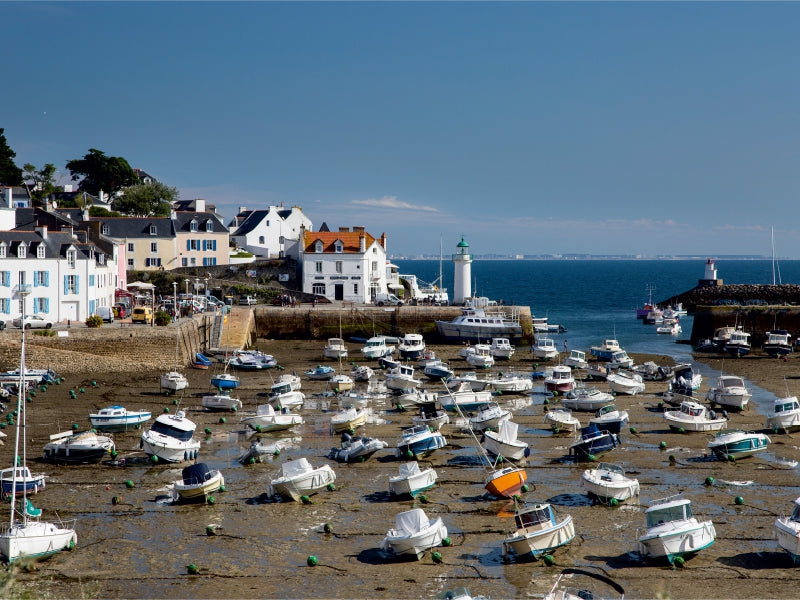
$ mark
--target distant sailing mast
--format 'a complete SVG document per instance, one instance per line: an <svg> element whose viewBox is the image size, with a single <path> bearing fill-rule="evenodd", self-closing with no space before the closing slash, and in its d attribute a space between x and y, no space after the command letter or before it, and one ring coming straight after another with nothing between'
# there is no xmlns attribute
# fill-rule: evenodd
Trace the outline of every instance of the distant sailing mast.
<svg viewBox="0 0 800 600"><path fill-rule="evenodd" d="M771 227L772 265L772 284L776 286L776 266L777 268L777 284L782 285L779 267L776 260L775 256L774 233L774 227Z"/></svg>

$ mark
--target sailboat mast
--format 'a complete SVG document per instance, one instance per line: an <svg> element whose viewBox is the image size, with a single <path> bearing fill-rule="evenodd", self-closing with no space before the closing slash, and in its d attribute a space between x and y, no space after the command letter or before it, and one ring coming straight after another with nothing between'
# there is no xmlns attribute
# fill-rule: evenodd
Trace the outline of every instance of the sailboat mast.
<svg viewBox="0 0 800 600"><path fill-rule="evenodd" d="M443 256L443 242L441 234L440 237L440 250L439 271L438 284L440 288L443 287L443 274L442 270Z"/></svg>
<svg viewBox="0 0 800 600"><path fill-rule="evenodd" d="M774 227L771 227L771 240L772 262L772 284L774 285L776 284L775 261L774 235Z"/></svg>
<svg viewBox="0 0 800 600"><path fill-rule="evenodd" d="M25 391L25 345L26 341L25 316L25 298L31 290L23 284L20 284L17 290L17 294L21 301L21 341L20 376L18 385L17 402L17 418L13 470L11 499L10 522L10 527L14 526L14 513L16 505L16 494L17 488L20 435L21 429L24 437L25 431L21 424L25 419L23 398ZM23 522L27 521L27 512L23 507Z"/></svg>

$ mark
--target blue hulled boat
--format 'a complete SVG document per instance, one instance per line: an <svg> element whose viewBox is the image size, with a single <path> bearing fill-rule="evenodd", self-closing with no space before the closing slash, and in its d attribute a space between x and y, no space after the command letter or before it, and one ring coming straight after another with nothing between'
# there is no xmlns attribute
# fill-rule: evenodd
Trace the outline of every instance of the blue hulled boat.
<svg viewBox="0 0 800 600"><path fill-rule="evenodd" d="M613 449L620 444L619 435L605 431L601 431L595 424L591 424L581 429L581 438L576 442L570 445L569 450L569 454L575 457L576 460L592 460L592 457L598 457Z"/></svg>
<svg viewBox="0 0 800 600"><path fill-rule="evenodd" d="M708 448L712 450L717 457L724 460L741 458L746 457L766 449L771 440L766 434L754 432L748 432L732 429L718 433L712 441L708 443Z"/></svg>
<svg viewBox="0 0 800 600"><path fill-rule="evenodd" d="M404 429L402 433L402 438L397 447L395 453L396 457L405 457L414 458L427 455L437 449L444 447L447 442L443 435L437 430L433 431L426 425L419 425L408 429Z"/></svg>

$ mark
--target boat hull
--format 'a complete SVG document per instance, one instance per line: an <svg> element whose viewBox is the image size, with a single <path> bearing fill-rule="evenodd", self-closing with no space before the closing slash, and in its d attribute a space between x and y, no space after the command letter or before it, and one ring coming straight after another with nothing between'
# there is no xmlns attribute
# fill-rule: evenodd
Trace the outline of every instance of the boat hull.
<svg viewBox="0 0 800 600"><path fill-rule="evenodd" d="M723 460L744 458L760 452L766 450L770 441L766 435L753 433L742 436L722 436L722 439L718 439L709 443L708 446L717 457ZM728 441L726 437L732 437Z"/></svg>
<svg viewBox="0 0 800 600"><path fill-rule="evenodd" d="M24 524L16 524L10 527L6 527L0 534L0 553L8 563L21 559L36 559L48 557L61 551L71 549L77 544L77 535L74 529L74 522L58 524L40 521L30 521Z"/></svg>
<svg viewBox="0 0 800 600"><path fill-rule="evenodd" d="M324 489L335 481L336 477L335 473L328 464L323 466L301 474L291 477L282 477L272 481L271 485L275 493L282 497L296 501L300 501L303 495L312 495Z"/></svg>
<svg viewBox="0 0 800 600"><path fill-rule="evenodd" d="M787 552L792 559L795 566L800 565L800 529L797 522L791 521L789 517L783 516L775 520L774 527L777 540L778 546Z"/></svg>
<svg viewBox="0 0 800 600"><path fill-rule="evenodd" d="M646 534L639 539L639 553L647 559L655 560L666 559L671 565L676 558L690 556L712 545L716 536L714 525L710 520L686 526L682 526L672 530L659 532L653 535Z"/></svg>
<svg viewBox="0 0 800 600"><path fill-rule="evenodd" d="M181 463L190 460L196 459L200 448L200 442L193 439L183 442L174 438L150 432L146 432L142 437L141 444L142 451L151 456L155 456L158 460L173 463Z"/></svg>
<svg viewBox="0 0 800 600"><path fill-rule="evenodd" d="M391 495L400 496L409 496L413 498L433 487L437 479L437 474L434 469L429 468L407 477L403 476L391 477L389 480L389 491Z"/></svg>
<svg viewBox="0 0 800 600"><path fill-rule="evenodd" d="M123 417L105 417L97 415L90 415L90 421L94 430L106 432L122 432L137 429L151 418L151 412L141 412L134 414L129 412L127 416Z"/></svg>
<svg viewBox="0 0 800 600"><path fill-rule="evenodd" d="M527 472L523 469L512 467L508 467L504 469L492 472L485 480L485 487L488 492L494 496L511 498L520 493L527 480Z"/></svg>
<svg viewBox="0 0 800 600"><path fill-rule="evenodd" d="M219 491L221 487L225 484L224 476L218 471L214 471L213 477L203 483L187 485L182 482L176 482L173 486L173 500L188 502L201 500L205 501L209 494Z"/></svg>
<svg viewBox="0 0 800 600"><path fill-rule="evenodd" d="M447 537L447 529L440 518L437 518L426 528L412 535L405 535L399 534L394 530L390 530L383 542L382 547L389 550L396 556L412 556L419 560L423 555L425 551L441 544L443 539Z"/></svg>
<svg viewBox="0 0 800 600"><path fill-rule="evenodd" d="M597 498L602 501L607 502L613 499L622 502L634 496L638 496L640 491L639 481L622 476L619 477L612 473L601 472L600 470L592 469L588 469L583 473L581 482L584 489L589 495Z"/></svg>
<svg viewBox="0 0 800 600"><path fill-rule="evenodd" d="M543 530L533 531L507 538L503 543L503 555L512 552L521 558L537 558L571 542L575 535L574 525L572 517L568 515L559 523L553 527Z"/></svg>

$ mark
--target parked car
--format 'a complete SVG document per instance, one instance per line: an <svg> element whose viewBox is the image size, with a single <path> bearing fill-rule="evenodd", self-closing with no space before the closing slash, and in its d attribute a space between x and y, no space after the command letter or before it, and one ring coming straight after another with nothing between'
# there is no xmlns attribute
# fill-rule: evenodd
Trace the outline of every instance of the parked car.
<svg viewBox="0 0 800 600"><path fill-rule="evenodd" d="M40 314L34 314L25 316L25 329L51 329L53 326L53 321ZM13 327L22 328L22 317L17 317L12 321Z"/></svg>
<svg viewBox="0 0 800 600"><path fill-rule="evenodd" d="M0 330L2 330L6 329L7 325L5 321L1 320L0 321Z"/></svg>
<svg viewBox="0 0 800 600"><path fill-rule="evenodd" d="M114 312L111 307L105 306L100 306L96 308L95 313L96 315L101 317L104 322L110 323L114 321Z"/></svg>
<svg viewBox="0 0 800 600"><path fill-rule="evenodd" d="M242 305L248 305L246 306L258 304L257 303L257 299L253 296L247 295L242 295L239 299L239 304Z"/></svg>
<svg viewBox="0 0 800 600"><path fill-rule="evenodd" d="M153 312L151 307L147 306L138 306L133 309L131 317L131 323L138 323L153 324Z"/></svg>
<svg viewBox="0 0 800 600"><path fill-rule="evenodd" d="M123 303L118 303L114 305L114 313L116 318L123 318L127 317L130 311L127 305Z"/></svg>

